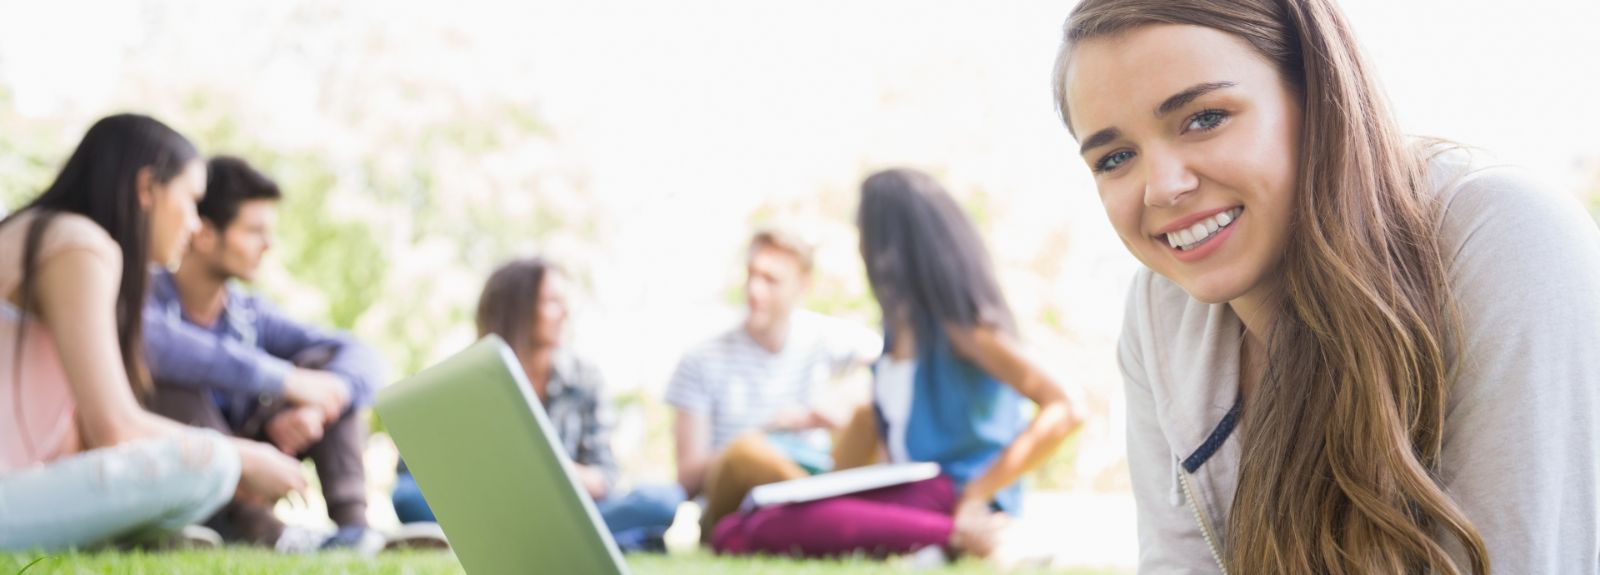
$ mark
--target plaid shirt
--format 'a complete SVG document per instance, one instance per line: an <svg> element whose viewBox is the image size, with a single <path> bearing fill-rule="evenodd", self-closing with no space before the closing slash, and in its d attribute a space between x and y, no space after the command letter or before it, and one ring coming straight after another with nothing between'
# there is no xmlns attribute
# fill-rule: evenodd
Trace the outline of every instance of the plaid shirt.
<svg viewBox="0 0 1600 575"><path fill-rule="evenodd" d="M611 432L614 425L614 414L609 401L603 397L603 379L596 365L563 351L557 354L547 388L544 408L562 446L574 462L596 468L604 474L608 488L614 486L619 474L610 443Z"/></svg>

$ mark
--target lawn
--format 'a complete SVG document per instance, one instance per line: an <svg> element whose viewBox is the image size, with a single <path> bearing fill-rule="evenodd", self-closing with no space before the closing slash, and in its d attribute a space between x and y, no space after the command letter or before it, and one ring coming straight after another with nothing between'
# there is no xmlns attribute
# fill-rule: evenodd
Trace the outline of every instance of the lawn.
<svg viewBox="0 0 1600 575"><path fill-rule="evenodd" d="M362 573L402 575L415 574L455 574L463 572L451 554L436 552L415 552L383 554L372 560L364 560L352 554L328 554L313 556L280 556L257 550L229 549L220 551L157 553L79 553L48 556L28 570L27 574L206 575L217 573L242 574L329 574ZM773 558L718 558L703 552L669 556L630 556L628 560L633 572L640 575L747 575L767 573L790 575L821 574L871 574L908 571L897 564L861 559L833 561L803 561ZM987 564L976 562L964 562L938 569L915 571L928 574L977 574L994 572ZM19 571L36 559L38 555L18 554L0 554L0 574L10 575ZM1013 573L1061 573L1072 574L1117 573L1113 571L1017 571Z"/></svg>

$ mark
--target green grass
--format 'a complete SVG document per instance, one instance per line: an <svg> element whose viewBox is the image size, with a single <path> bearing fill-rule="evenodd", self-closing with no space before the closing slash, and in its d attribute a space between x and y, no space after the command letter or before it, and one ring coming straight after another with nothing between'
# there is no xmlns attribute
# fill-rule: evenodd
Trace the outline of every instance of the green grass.
<svg viewBox="0 0 1600 575"><path fill-rule="evenodd" d="M979 561L964 561L939 569L913 571L899 563L862 558L835 560L803 560L764 557L756 558L739 558L715 557L705 552L691 555L659 556L629 556L628 562L631 570L638 575L751 575L773 573L785 575L870 575L889 573L910 573L936 575L971 575L996 573L996 568ZM1115 571L1071 570L1016 570L1008 573L1019 575L1044 574L1085 575L1110 575L1120 573Z"/></svg>
<svg viewBox="0 0 1600 575"><path fill-rule="evenodd" d="M195 551L164 553L68 553L49 555L26 572L30 575L58 574L179 575L224 573L235 574L329 574L362 573L403 575L414 574L460 574L462 570L451 554L438 552L386 553L368 561L352 554L333 553L311 556L280 556L261 550L229 549L218 551ZM822 574L874 574L906 571L896 564L864 559L826 560L798 560L774 558L718 558L705 552L685 555L661 556L635 555L628 558L631 570L638 575L750 575L770 573L789 575ZM938 575L993 573L991 568L980 562L964 562L940 569L915 572ZM0 554L0 574L15 574L37 558L40 554ZM1091 571L1017 571L1016 573L1066 573L1071 574L1114 573Z"/></svg>
<svg viewBox="0 0 1600 575"><path fill-rule="evenodd" d="M231 549L219 551L193 551L162 553L123 552L50 554L27 571L27 575L63 574L148 575L164 574L193 575L222 573L237 574L327 574L360 573L403 575L410 574L458 574L463 572L452 555L438 552L395 553L382 555L372 560L365 560L352 553L332 553L314 556L283 556L260 550L242 550ZM37 558L38 554L0 555L0 574L13 575Z"/></svg>

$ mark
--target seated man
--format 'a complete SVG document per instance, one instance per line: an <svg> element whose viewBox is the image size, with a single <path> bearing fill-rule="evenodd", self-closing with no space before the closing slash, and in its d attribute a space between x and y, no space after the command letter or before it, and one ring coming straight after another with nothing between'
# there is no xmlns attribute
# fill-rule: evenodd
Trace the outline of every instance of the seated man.
<svg viewBox="0 0 1600 575"><path fill-rule="evenodd" d="M818 391L851 368L866 365L882 353L882 339L866 327L796 309L809 286L814 249L794 232L775 228L755 233L748 250L746 292L747 316L741 325L695 347L681 359L666 392L666 401L675 407L675 439L679 482L689 496L705 495L701 524L702 541L709 541L715 521L736 509L752 487L831 469L829 435L846 416L817 409Z"/></svg>
<svg viewBox="0 0 1600 575"><path fill-rule="evenodd" d="M253 499L242 492L208 523L226 538L295 553L322 547L353 547L371 551L383 546L383 538L367 528L363 450L367 432L364 411L384 375L383 360L375 351L343 335L309 327L290 320L260 298L228 285L231 279L253 282L265 252L271 245L280 191L276 184L238 158L220 157L210 160L208 191L197 207L202 223L176 273L154 272L143 327L148 364L156 387L149 407L177 421L271 443L286 454L314 461L330 517L340 528L332 536L305 529L289 529L273 515L273 502Z"/></svg>

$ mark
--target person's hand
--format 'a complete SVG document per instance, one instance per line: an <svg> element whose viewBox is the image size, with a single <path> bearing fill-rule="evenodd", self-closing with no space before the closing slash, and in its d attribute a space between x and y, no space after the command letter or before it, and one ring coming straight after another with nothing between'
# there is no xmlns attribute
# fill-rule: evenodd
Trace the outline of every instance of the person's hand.
<svg viewBox="0 0 1600 575"><path fill-rule="evenodd" d="M350 398L350 387L343 378L331 372L297 368L292 370L285 381L284 390L285 398L294 406L313 406L319 409L323 415L325 424L335 421L349 404Z"/></svg>
<svg viewBox="0 0 1600 575"><path fill-rule="evenodd" d="M1008 517L1001 513L992 510L987 502L974 499L964 499L958 505L954 514L954 524L949 543L951 549L963 554L969 554L981 557L988 557L999 545L999 534L1009 521Z"/></svg>
<svg viewBox="0 0 1600 575"><path fill-rule="evenodd" d="M282 453L271 445L247 440L240 440L235 442L241 457L241 471L239 491L269 503L276 501L291 492L303 492L306 487L306 481L299 461Z"/></svg>
<svg viewBox="0 0 1600 575"><path fill-rule="evenodd" d="M576 473L580 484L594 501L598 501L607 495L606 479L600 469L588 465L576 464Z"/></svg>
<svg viewBox="0 0 1600 575"><path fill-rule="evenodd" d="M767 431L802 431L827 426L827 420L818 415L815 410L803 408L782 411L775 415L766 426Z"/></svg>
<svg viewBox="0 0 1600 575"><path fill-rule="evenodd" d="M266 425L265 432L270 442L286 455L294 456L303 452L323 437L325 428L324 414L320 408L313 406L299 406L276 414Z"/></svg>

